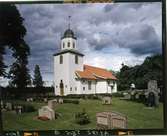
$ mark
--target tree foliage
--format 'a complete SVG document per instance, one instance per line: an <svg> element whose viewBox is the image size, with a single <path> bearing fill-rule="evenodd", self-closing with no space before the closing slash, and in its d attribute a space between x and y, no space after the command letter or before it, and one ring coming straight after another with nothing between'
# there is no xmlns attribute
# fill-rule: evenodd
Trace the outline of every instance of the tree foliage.
<svg viewBox="0 0 167 136"><path fill-rule="evenodd" d="M36 87L42 87L43 86L43 82L42 77L40 72L40 68L39 65L36 65L35 67L34 74L33 85Z"/></svg>
<svg viewBox="0 0 167 136"><path fill-rule="evenodd" d="M126 65L122 66L122 67L119 73L117 73L117 76L119 80L118 83L118 90L125 90L130 88L131 83L134 83L136 87L136 88L141 89L145 89L147 88L147 84L149 80L157 80L159 86L162 85L162 69L163 71L162 62L162 55L155 55L153 56L147 57L141 65L137 65L133 67L130 67Z"/></svg>
<svg viewBox="0 0 167 136"><path fill-rule="evenodd" d="M21 63L16 61L12 66L9 73L11 75L10 77L11 79L10 84L15 87L21 88L25 88L27 85L31 84L31 80L30 80L31 78L29 74L29 70L28 69L24 63Z"/></svg>
<svg viewBox="0 0 167 136"><path fill-rule="evenodd" d="M12 65L9 74L12 81L11 80L11 84L14 86L21 87L26 87L30 80L30 75L27 73L29 72L27 67L28 61L28 55L30 54L30 50L29 47L24 40L24 36L26 35L26 28L25 28L23 23L24 19L21 16L17 8L14 4L1 3L0 6L0 51L0 76L4 75L5 69L5 65L3 59L3 55L6 53L5 50L6 47L12 50L12 55L15 59L15 61Z"/></svg>

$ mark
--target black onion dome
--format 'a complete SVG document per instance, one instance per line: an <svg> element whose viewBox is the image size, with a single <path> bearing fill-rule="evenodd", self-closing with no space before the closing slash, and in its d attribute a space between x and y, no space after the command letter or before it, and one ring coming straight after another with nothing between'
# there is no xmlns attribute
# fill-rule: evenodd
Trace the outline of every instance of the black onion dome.
<svg viewBox="0 0 167 136"><path fill-rule="evenodd" d="M76 38L73 31L71 29L67 29L64 33L64 36L61 38L72 38L76 39Z"/></svg>

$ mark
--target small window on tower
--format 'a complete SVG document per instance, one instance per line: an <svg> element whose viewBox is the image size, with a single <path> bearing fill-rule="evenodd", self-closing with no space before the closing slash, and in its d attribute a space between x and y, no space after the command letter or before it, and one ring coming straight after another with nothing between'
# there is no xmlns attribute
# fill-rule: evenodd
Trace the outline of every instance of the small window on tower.
<svg viewBox="0 0 167 136"><path fill-rule="evenodd" d="M65 47L65 43L63 41L63 49Z"/></svg>
<svg viewBox="0 0 167 136"><path fill-rule="evenodd" d="M64 56L60 55L60 64L63 64L63 57Z"/></svg>
<svg viewBox="0 0 167 136"><path fill-rule="evenodd" d="M68 47L70 47L70 42L68 42Z"/></svg>
<svg viewBox="0 0 167 136"><path fill-rule="evenodd" d="M75 48L75 42L73 42L73 48Z"/></svg>
<svg viewBox="0 0 167 136"><path fill-rule="evenodd" d="M75 64L78 64L78 55L75 55Z"/></svg>

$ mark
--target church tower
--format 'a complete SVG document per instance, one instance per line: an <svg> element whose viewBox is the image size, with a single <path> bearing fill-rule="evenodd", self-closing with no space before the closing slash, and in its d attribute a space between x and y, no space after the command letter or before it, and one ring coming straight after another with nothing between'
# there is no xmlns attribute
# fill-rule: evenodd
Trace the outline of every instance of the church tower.
<svg viewBox="0 0 167 136"><path fill-rule="evenodd" d="M64 33L64 34L61 38L61 45L60 50L58 53L54 54L54 79L55 91L55 95L60 95L77 94L77 93L80 89L79 88L78 81L76 80L76 76L75 72L78 70L83 70L83 57L84 55L77 50L77 39L74 33L70 27L70 21L68 27L68 28Z"/></svg>

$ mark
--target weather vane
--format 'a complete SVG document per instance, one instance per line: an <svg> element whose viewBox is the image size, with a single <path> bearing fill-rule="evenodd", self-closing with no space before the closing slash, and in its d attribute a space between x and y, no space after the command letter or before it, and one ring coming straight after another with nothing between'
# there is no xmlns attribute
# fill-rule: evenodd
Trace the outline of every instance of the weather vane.
<svg viewBox="0 0 167 136"><path fill-rule="evenodd" d="M68 28L70 29L70 22L71 16L68 16L69 20Z"/></svg>

